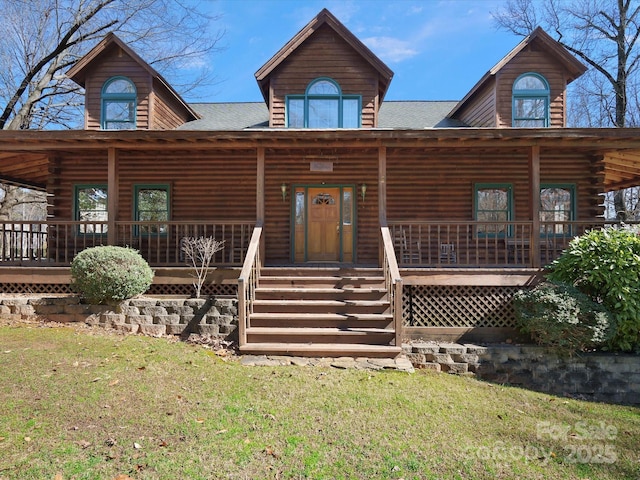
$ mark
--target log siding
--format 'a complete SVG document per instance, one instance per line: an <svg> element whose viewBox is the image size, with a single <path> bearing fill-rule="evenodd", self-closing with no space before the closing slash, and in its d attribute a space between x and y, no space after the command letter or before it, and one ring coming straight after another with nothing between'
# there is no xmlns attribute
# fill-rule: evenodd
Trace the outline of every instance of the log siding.
<svg viewBox="0 0 640 480"><path fill-rule="evenodd" d="M117 150L117 222L134 220L134 194L136 185L170 185L171 221L240 221L254 223L258 220L258 186L264 193L264 228L266 264L287 264L292 262L292 225L293 193L295 186L355 186L356 213L355 264L378 264L380 235L380 210L385 211L388 222L407 221L474 221L474 184L509 183L513 189L513 221L531 221L531 183L527 147L495 148L482 151L466 148L386 147L386 166L380 170L379 148L375 147L327 148L296 148L292 145L289 149L269 147L264 150L264 188L258 180L259 148L187 150ZM570 149L542 148L540 155L540 184L570 184L575 187L576 201L575 220L593 220L603 213L599 202L601 166L597 159ZM52 159L48 187L56 199L49 212L53 220L74 220L73 192L76 185L108 183L108 155L105 149L61 154ZM379 188L381 176L385 176L386 205L381 204ZM318 162L332 165L329 170L319 171L311 166ZM367 185L365 199L360 195L363 183ZM286 198L282 199L282 183L286 188Z"/></svg>

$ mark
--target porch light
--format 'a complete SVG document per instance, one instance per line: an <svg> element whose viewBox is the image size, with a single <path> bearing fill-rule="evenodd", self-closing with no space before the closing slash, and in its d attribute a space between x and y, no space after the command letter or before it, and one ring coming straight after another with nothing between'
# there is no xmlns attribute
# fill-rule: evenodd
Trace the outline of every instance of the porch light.
<svg viewBox="0 0 640 480"><path fill-rule="evenodd" d="M361 191L362 201L364 202L365 200L367 188L367 185L364 183L362 183L361 186Z"/></svg>
<svg viewBox="0 0 640 480"><path fill-rule="evenodd" d="M283 182L280 187L281 188L282 200L284 203L286 199L287 190L287 186L286 183Z"/></svg>

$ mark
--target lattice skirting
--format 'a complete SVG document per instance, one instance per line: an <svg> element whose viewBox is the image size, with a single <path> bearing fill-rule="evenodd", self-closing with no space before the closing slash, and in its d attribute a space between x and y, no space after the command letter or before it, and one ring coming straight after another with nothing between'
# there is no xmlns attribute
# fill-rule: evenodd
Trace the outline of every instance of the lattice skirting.
<svg viewBox="0 0 640 480"><path fill-rule="evenodd" d="M410 327L461 327L465 328L486 327L515 327L515 316L511 297L522 287L500 286L432 286L406 285L403 290L403 317L404 325Z"/></svg>
<svg viewBox="0 0 640 480"><path fill-rule="evenodd" d="M39 294L69 294L73 293L68 284L49 284L27 283L0 283L0 293ZM189 296L193 295L194 289L193 285L183 284L153 284L146 293L150 295L166 295ZM202 295L223 296L237 296L237 285L229 284L211 284L209 285L204 285L201 291Z"/></svg>

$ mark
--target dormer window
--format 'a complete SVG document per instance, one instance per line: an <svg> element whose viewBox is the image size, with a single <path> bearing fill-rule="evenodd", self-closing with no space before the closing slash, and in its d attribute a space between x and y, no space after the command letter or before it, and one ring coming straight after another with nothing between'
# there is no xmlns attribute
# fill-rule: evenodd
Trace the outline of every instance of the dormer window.
<svg viewBox="0 0 640 480"><path fill-rule="evenodd" d="M549 114L550 90L546 79L540 75L535 73L526 73L517 78L513 85L513 127L549 127Z"/></svg>
<svg viewBox="0 0 640 480"><path fill-rule="evenodd" d="M292 128L312 128L316 129L355 128L360 128L361 95L343 95L340 87L334 80L327 78L319 78L309 84L304 95L287 95L286 101L287 127Z"/></svg>
<svg viewBox="0 0 640 480"><path fill-rule="evenodd" d="M134 84L129 78L123 77L113 77L105 82L102 91L101 125L104 130L117 130L136 129L136 124L137 91Z"/></svg>

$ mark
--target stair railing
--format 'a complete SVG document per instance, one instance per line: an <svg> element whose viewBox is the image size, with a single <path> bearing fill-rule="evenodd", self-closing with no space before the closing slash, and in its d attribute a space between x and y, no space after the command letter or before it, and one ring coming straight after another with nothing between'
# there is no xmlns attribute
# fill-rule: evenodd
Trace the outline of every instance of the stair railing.
<svg viewBox="0 0 640 480"><path fill-rule="evenodd" d="M259 224L254 227L251 239L248 247L243 266L238 281L238 320L239 346L245 345L247 340L246 328L249 326L250 316L253 311L253 302L255 298L255 291L258 286L261 265L260 245L263 225Z"/></svg>
<svg viewBox="0 0 640 480"><path fill-rule="evenodd" d="M402 280L398 266L392 238L388 226L381 226L381 231L383 246L383 260L382 264L386 287L395 331L395 345L400 347L402 340L402 299L403 295L402 286Z"/></svg>

